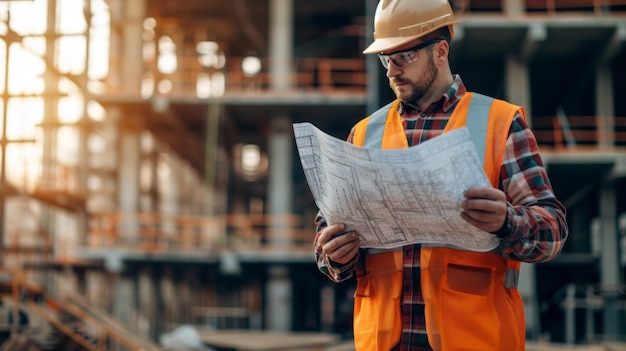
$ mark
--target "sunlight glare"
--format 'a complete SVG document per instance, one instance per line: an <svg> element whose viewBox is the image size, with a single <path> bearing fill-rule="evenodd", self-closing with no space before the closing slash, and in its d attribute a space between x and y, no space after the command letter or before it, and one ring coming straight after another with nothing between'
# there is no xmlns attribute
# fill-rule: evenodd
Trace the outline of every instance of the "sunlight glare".
<svg viewBox="0 0 626 351"><path fill-rule="evenodd" d="M59 81L59 92L67 95L58 99L58 121L61 123L65 123L69 124L78 122L83 116L83 112L84 97L80 90L72 82L65 78Z"/></svg>
<svg viewBox="0 0 626 351"><path fill-rule="evenodd" d="M57 20L59 31L62 34L69 34L84 33L87 27L85 16L83 11L85 6L84 0L57 0L58 2L57 6L59 10L59 16Z"/></svg>
<svg viewBox="0 0 626 351"><path fill-rule="evenodd" d="M58 133L58 140L64 140L64 143L59 143L57 147L56 158L58 163L62 165L75 166L78 162L79 149L78 136L78 129L68 126L59 128Z"/></svg>
<svg viewBox="0 0 626 351"><path fill-rule="evenodd" d="M59 60L58 65L58 70L62 73L69 73L74 75L78 75L84 72L85 68L85 63L86 39L83 37L78 37L73 36L69 37L62 37L58 39Z"/></svg>
<svg viewBox="0 0 626 351"><path fill-rule="evenodd" d="M61 164L74 165L78 162L80 130L71 125L86 117L101 122L107 117L103 107L94 101L86 102L83 87L78 86L68 78L63 78L63 74L80 75L87 73L87 83L90 88L96 85L100 90L109 69L110 10L106 0L90 0L91 20L89 54L87 54L87 23L85 15L86 0L57 0L57 12L56 28L60 36L53 47L48 47L48 40L45 36L47 29L48 1L42 0L27 1L0 2L0 18L9 24L11 29L23 37L20 41L13 43L9 50L8 100L6 122L6 133L9 140L26 140L26 142L11 143L6 146L7 178L16 185L31 189L41 181L43 160L43 128L45 111L50 107L57 112L58 116L48 116L52 123L71 124L56 131L53 160L58 163L52 167L56 168ZM46 65L44 58L49 50L53 50L55 66L51 70L52 82L58 82L58 92L64 95L56 99L46 100L43 96L48 88L50 93L55 94L57 89L45 85ZM0 39L0 67L5 67L6 41ZM0 68L0 94L3 90L6 75L4 70ZM6 23L0 23L0 34L6 34L8 30ZM32 97L17 97L21 95L35 95ZM55 70L61 75L54 75Z"/></svg>
<svg viewBox="0 0 626 351"><path fill-rule="evenodd" d="M7 123L7 137L9 140L34 139L37 135L38 126L37 125L43 122L44 110L44 104L42 99L38 97L28 97L26 98L11 98L7 107L7 112L8 116Z"/></svg>
<svg viewBox="0 0 626 351"><path fill-rule="evenodd" d="M45 64L43 59L34 55L30 52L24 49L20 44L15 43L10 46L9 66L11 67L9 74L9 93L13 95L24 94L43 94L44 90L44 84L43 75L45 71Z"/></svg>
<svg viewBox="0 0 626 351"><path fill-rule="evenodd" d="M92 100L87 103L87 113L89 118L96 121L102 121L105 119L106 115L106 111L103 106L96 101Z"/></svg>
<svg viewBox="0 0 626 351"><path fill-rule="evenodd" d="M28 2L26 1L20 2L12 2L7 5L9 6L11 15L9 24L11 29L21 35L33 34L42 35L46 32L47 22L47 1L43 0L36 0Z"/></svg>

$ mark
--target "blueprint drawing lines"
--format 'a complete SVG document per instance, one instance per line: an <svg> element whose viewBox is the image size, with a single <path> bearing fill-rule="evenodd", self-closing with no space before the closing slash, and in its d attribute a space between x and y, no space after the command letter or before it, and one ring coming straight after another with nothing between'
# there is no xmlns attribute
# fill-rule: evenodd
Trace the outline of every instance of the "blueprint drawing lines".
<svg viewBox="0 0 626 351"><path fill-rule="evenodd" d="M500 243L497 237L472 226L460 217L463 192L472 187L489 187L490 183L484 173L482 165L466 128L454 130L410 148L387 150L362 148L330 136L309 123L295 123L294 130L296 144L306 179L317 206L324 214L329 224L343 223L360 234L362 248L392 248L408 244L419 243L435 246L448 246L475 251L490 251Z"/></svg>

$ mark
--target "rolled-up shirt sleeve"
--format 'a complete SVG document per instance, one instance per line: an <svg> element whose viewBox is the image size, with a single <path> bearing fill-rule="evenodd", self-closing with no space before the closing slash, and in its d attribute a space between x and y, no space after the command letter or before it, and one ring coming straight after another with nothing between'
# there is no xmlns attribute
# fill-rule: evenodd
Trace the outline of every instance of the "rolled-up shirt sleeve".
<svg viewBox="0 0 626 351"><path fill-rule="evenodd" d="M534 135L524 120L519 114L513 121L507 141L501 169L500 185L502 190L506 193L509 204L507 219L502 229L496 233L502 240L496 251L510 258L525 262L542 262L549 261L555 258L561 250L568 236L568 229L566 219L566 210L563 204L556 198L540 156L538 144Z"/></svg>

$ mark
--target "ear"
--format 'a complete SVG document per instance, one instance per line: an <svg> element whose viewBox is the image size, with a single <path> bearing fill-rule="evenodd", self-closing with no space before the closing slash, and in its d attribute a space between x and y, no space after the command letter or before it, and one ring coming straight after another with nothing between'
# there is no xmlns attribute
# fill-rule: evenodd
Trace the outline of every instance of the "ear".
<svg viewBox="0 0 626 351"><path fill-rule="evenodd" d="M436 63L439 65L443 64L448 59L449 51L450 47L448 42L444 40L441 41L435 44L435 48L433 50L435 57Z"/></svg>

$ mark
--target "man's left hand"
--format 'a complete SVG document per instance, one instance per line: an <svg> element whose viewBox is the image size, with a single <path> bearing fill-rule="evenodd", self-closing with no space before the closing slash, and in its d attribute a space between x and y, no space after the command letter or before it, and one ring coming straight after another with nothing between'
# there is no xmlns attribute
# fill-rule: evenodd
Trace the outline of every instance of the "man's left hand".
<svg viewBox="0 0 626 351"><path fill-rule="evenodd" d="M484 187L467 189L464 193L465 198L461 204L462 209L461 216L467 222L478 228L491 233L498 231L504 225L507 214L507 199L505 193L499 189Z"/></svg>

